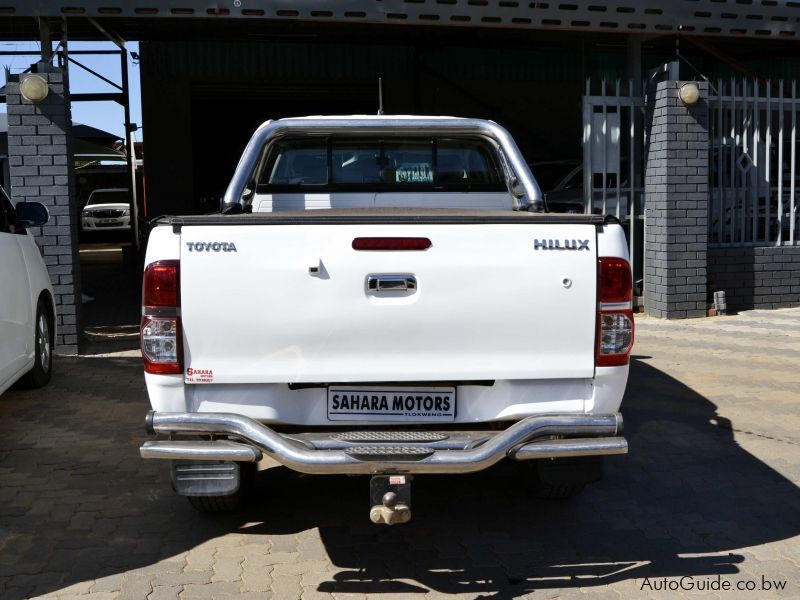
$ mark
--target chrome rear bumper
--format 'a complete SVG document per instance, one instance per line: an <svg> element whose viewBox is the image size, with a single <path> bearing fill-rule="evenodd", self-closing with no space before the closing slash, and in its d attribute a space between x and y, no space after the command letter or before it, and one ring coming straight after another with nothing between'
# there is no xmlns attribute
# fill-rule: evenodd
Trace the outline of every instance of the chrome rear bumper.
<svg viewBox="0 0 800 600"><path fill-rule="evenodd" d="M280 434L257 421L240 415L219 413L174 413L149 411L146 422L148 432L157 434L229 436L235 440L184 441L174 439L145 442L140 449L142 458L197 460L259 461L263 454L296 471L312 474L441 473L469 473L486 469L506 457L518 460L596 455L625 454L628 448L625 438L620 436L623 420L619 413L604 415L578 414L547 414L528 417L499 432L430 432L417 430L409 432L367 430L362 432L301 434Z"/></svg>

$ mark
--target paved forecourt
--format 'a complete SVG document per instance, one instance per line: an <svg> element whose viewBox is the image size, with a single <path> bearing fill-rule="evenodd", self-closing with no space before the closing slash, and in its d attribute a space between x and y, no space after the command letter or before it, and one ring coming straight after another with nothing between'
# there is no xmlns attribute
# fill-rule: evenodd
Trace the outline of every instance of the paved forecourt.
<svg viewBox="0 0 800 600"><path fill-rule="evenodd" d="M511 468L462 477L418 477L414 484L414 520L408 525L382 528L368 522L368 488L366 478L300 476L281 468L268 468L258 474L256 502L240 514L212 517L199 514L171 491L166 463L139 460L137 447L144 439L143 418L148 406L139 359L125 356L58 358L53 384L40 391L8 391L0 400L0 597L12 600L37 596L86 599L247 598L328 598L461 597L666 598L681 590L692 597L800 597L800 368L800 308L685 321L638 320L637 341L628 390L623 407L632 453L607 460L605 480L567 504L531 501ZM738 593L712 587L746 588Z"/></svg>

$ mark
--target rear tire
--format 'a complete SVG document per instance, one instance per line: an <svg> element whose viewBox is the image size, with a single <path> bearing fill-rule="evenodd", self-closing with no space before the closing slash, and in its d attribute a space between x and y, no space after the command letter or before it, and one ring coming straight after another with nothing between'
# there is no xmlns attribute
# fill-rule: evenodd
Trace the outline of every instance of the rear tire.
<svg viewBox="0 0 800 600"><path fill-rule="evenodd" d="M234 512L242 509L247 503L251 494L254 482L256 470L256 463L240 463L240 482L239 489L233 494L227 495L191 496L187 496L187 500L196 511L207 513Z"/></svg>
<svg viewBox="0 0 800 600"><path fill-rule="evenodd" d="M19 386L30 389L43 387L50 381L52 372L52 353L54 344L53 317L46 301L41 297L37 304L34 335L34 364L31 370L22 377L19 382Z"/></svg>
<svg viewBox="0 0 800 600"><path fill-rule="evenodd" d="M536 498L547 500L566 500L576 497L588 484L601 480L603 473L603 466L602 457L598 456L533 460L521 462L519 465L529 493Z"/></svg>

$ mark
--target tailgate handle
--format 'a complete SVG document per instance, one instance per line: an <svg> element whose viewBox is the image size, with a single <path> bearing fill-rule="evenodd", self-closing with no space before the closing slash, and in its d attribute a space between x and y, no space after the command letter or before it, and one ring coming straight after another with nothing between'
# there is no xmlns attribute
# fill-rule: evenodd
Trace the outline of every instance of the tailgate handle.
<svg viewBox="0 0 800 600"><path fill-rule="evenodd" d="M413 291L417 290L417 282L415 277L411 275L369 275L367 279L367 287L370 292L383 292L398 291L402 292Z"/></svg>

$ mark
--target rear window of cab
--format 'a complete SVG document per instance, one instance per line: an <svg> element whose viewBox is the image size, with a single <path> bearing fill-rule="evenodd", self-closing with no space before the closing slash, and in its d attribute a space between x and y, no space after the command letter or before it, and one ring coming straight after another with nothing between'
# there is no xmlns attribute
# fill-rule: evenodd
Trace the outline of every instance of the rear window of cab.
<svg viewBox="0 0 800 600"><path fill-rule="evenodd" d="M325 138L292 138L279 140L270 145L265 156L258 187L259 192L299 191L360 191L364 192L385 191L507 191L505 180L497 152L489 142L481 139L423 138L401 139Z"/></svg>

